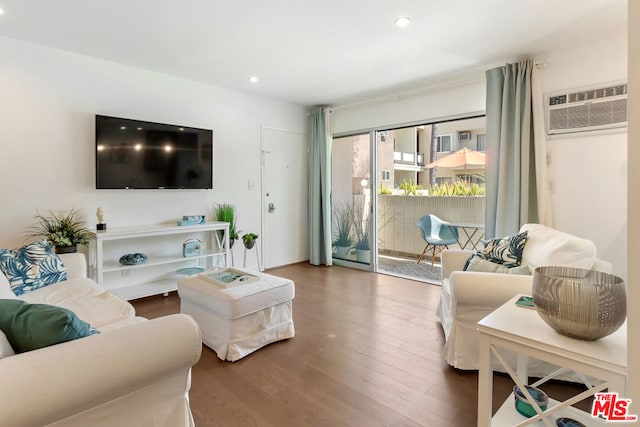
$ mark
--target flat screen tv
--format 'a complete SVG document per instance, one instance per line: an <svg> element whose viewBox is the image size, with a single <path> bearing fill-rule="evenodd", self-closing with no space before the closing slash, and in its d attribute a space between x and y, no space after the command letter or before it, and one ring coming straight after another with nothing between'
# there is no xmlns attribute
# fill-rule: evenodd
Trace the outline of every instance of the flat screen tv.
<svg viewBox="0 0 640 427"><path fill-rule="evenodd" d="M212 130L202 129L106 116L96 114L96 144L95 148L96 164L96 189L212 189Z"/></svg>

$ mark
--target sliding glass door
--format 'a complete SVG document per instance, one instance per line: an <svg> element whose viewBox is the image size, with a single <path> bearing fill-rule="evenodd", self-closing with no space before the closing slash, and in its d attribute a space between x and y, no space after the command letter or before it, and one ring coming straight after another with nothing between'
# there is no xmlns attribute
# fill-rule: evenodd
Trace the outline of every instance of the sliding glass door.
<svg viewBox="0 0 640 427"><path fill-rule="evenodd" d="M372 189L375 184L372 180L370 171L372 162L371 143L372 133L366 133L333 139L332 166L332 225L333 259L334 263L362 269L373 270L373 261L375 257L375 235L373 225L374 202Z"/></svg>
<svg viewBox="0 0 640 427"><path fill-rule="evenodd" d="M334 263L434 283L440 283L440 268L439 257L435 256L434 263L416 260L426 244L416 223L425 215L431 214L451 223L481 228L484 223L484 158L485 120L483 116L458 118L445 121L372 131L333 139L332 165L332 234ZM475 234L473 244L482 236L481 232Z"/></svg>

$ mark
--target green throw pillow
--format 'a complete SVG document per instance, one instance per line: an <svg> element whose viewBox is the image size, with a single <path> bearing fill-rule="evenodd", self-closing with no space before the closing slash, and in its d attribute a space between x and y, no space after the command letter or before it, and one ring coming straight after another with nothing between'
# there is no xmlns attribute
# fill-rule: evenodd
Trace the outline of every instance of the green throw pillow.
<svg viewBox="0 0 640 427"><path fill-rule="evenodd" d="M73 312L65 308L44 304L30 304L24 301L16 299L2 299L0 303L0 329L4 332L15 353L21 353L89 336L99 332L87 323L78 318Z"/></svg>

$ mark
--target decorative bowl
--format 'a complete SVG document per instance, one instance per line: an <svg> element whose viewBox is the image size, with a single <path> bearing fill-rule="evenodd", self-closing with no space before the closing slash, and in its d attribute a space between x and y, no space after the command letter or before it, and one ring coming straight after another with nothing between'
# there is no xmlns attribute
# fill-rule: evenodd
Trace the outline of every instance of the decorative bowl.
<svg viewBox="0 0 640 427"><path fill-rule="evenodd" d="M526 398L520 388L517 385L513 387L513 391L515 402L515 407L518 412L524 416L529 418L535 416L537 413ZM525 387L531 396L537 403L541 410L546 410L548 405L548 396L543 390L526 385Z"/></svg>
<svg viewBox="0 0 640 427"><path fill-rule="evenodd" d="M142 264L148 261L148 257L145 254L141 253L130 253L120 257L119 262L120 264L125 265L135 265Z"/></svg>
<svg viewBox="0 0 640 427"><path fill-rule="evenodd" d="M586 340L597 340L614 332L624 323L626 316L626 290L624 280L617 276L599 271L568 267L546 266L535 268L533 276L533 285L532 290L534 302L537 312L546 323L559 333L574 338Z"/></svg>
<svg viewBox="0 0 640 427"><path fill-rule="evenodd" d="M561 418L556 419L556 426L559 427L586 427L585 424L581 423L581 422L574 419L565 417L561 417Z"/></svg>

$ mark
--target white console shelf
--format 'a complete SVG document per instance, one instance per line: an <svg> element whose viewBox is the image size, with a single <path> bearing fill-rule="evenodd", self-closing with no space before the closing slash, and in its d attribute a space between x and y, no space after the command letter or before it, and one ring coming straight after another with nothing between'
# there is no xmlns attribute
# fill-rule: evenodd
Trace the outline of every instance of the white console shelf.
<svg viewBox="0 0 640 427"><path fill-rule="evenodd" d="M103 231L92 231L89 247L89 258L90 276L102 287L112 291L121 297L128 300L159 294L164 294L177 289L177 280L182 276L176 271L191 267L211 268L215 265L229 266L229 224L225 222L208 222L200 225L180 226L169 224L117 227ZM182 253L183 242L189 239L199 239L205 248L200 255L184 257ZM120 265L119 258L128 253L144 253L149 258L146 263L135 265Z"/></svg>

